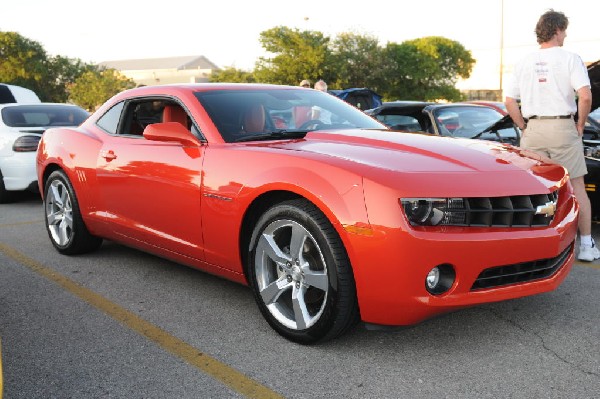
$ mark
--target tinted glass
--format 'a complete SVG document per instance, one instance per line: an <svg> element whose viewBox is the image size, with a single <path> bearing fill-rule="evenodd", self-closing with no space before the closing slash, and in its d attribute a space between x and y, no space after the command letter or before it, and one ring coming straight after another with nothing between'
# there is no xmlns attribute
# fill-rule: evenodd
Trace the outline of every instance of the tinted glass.
<svg viewBox="0 0 600 399"><path fill-rule="evenodd" d="M440 131L444 135L469 138L483 131L501 119L504 116L492 108L486 107L450 107L440 109L435 111L434 115Z"/></svg>
<svg viewBox="0 0 600 399"><path fill-rule="evenodd" d="M22 105L3 108L1 112L2 120L7 126L16 127L39 127L62 126L78 126L87 119L89 113L80 107L74 106L55 104L44 104L42 105Z"/></svg>
<svg viewBox="0 0 600 399"><path fill-rule="evenodd" d="M124 102L120 102L107 111L103 116L98 119L97 125L109 133L113 134L117 134L117 129L122 111L123 110Z"/></svg>
<svg viewBox="0 0 600 399"><path fill-rule="evenodd" d="M352 128L381 129L386 127L353 106L329 94L315 90L290 88L284 89L219 90L194 93L218 129L225 141L230 142L236 141L244 132L244 121L250 109L259 106L264 112L264 132L287 131L285 132L318 130L323 131Z"/></svg>

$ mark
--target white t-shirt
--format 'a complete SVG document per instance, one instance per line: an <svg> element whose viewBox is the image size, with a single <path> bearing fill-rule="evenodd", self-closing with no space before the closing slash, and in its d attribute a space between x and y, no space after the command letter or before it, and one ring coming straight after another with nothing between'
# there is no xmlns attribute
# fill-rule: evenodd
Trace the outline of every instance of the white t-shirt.
<svg viewBox="0 0 600 399"><path fill-rule="evenodd" d="M510 84L505 93L507 97L521 99L521 112L525 118L535 115L540 116L551 116L575 114L577 110L575 99L576 91L585 86L590 86L590 82L586 67L578 55L565 50L560 47L554 47L546 49L540 49L530 54L516 64Z"/></svg>

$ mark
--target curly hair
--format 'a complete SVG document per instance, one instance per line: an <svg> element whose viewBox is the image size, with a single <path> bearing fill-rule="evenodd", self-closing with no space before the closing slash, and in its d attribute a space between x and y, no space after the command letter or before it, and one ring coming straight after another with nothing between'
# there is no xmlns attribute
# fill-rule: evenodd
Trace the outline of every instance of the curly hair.
<svg viewBox="0 0 600 399"><path fill-rule="evenodd" d="M563 31L567 29L568 25L568 19L564 13L550 9L541 16L537 23L535 31L537 38L537 42L540 44L550 41L557 32L558 30Z"/></svg>

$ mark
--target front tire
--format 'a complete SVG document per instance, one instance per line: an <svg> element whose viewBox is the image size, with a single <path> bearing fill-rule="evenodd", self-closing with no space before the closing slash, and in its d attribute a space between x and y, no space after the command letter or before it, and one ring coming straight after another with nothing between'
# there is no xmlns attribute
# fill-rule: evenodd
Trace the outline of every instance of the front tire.
<svg viewBox="0 0 600 399"><path fill-rule="evenodd" d="M282 202L270 208L259 220L253 233L249 263L249 280L259 307L264 317L279 334L297 343L308 344L335 338L343 333L358 321L358 309L355 286L351 267L344 247L337 233L325 215L311 203L303 199Z"/></svg>
<svg viewBox="0 0 600 399"><path fill-rule="evenodd" d="M101 238L91 235L87 229L82 219L77 199L74 190L70 181L63 171L58 170L51 173L45 184L44 206L45 214L45 225L51 241L54 246L60 253L68 255L79 254L89 252L98 248L102 242Z"/></svg>

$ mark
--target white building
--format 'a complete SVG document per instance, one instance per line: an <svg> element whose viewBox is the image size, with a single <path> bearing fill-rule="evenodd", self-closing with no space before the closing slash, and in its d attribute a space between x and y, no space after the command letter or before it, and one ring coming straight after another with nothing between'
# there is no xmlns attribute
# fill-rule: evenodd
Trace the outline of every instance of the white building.
<svg viewBox="0 0 600 399"><path fill-rule="evenodd" d="M181 83L193 83L208 82L211 74L220 68L203 56L183 56L176 57L141 59L106 61L99 64L99 66L117 70L125 76L132 79L138 85L150 85Z"/></svg>

